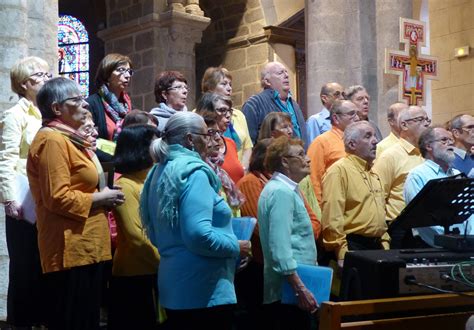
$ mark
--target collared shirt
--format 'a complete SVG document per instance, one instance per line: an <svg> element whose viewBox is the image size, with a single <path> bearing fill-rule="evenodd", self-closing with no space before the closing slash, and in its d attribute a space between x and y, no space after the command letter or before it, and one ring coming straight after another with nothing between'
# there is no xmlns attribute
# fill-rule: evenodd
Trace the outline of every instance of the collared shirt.
<svg viewBox="0 0 474 330"><path fill-rule="evenodd" d="M387 232L387 227L385 219L385 202L382 184L378 176L369 167L366 161L357 156L349 154L330 167L323 179L323 197L322 210L323 244L326 249L335 251L338 259L343 259L348 249L346 235L355 234L370 237L381 237L383 249L388 249L390 238Z"/></svg>
<svg viewBox="0 0 474 330"><path fill-rule="evenodd" d="M307 129L308 140L307 142L309 146L313 140L318 136L330 130L332 126L330 118L330 114L329 110L324 107L320 112L309 117L306 123Z"/></svg>
<svg viewBox="0 0 474 330"><path fill-rule="evenodd" d="M427 160L410 171L405 183L404 194L405 202L408 204L428 182L433 179L437 179L459 174L459 171L450 168L445 172L437 163L427 159ZM430 246L435 247L434 242L434 236L443 234L444 230L442 226L433 226L429 227L425 227L412 229L414 234L419 236ZM450 229L458 228L462 234L464 233L464 229L467 224L467 220L462 224L451 225ZM472 234L474 225L472 223L468 228L468 234Z"/></svg>
<svg viewBox="0 0 474 330"><path fill-rule="evenodd" d="M284 183L286 185L292 190L293 190L299 194L298 185L298 184L291 179L285 175L279 172L275 171L271 179L276 180L277 180Z"/></svg>
<svg viewBox="0 0 474 330"><path fill-rule="evenodd" d="M343 131L336 127L332 127L329 131L317 137L311 144L308 150L307 154L311 161L310 166L310 176L317 199L321 204L322 198L322 186L321 184L323 176L329 167L338 160L346 155L343 140Z"/></svg>
<svg viewBox="0 0 474 330"><path fill-rule="evenodd" d="M296 115L293 105L293 102L291 93L288 93L288 96L286 100L286 105L281 101L279 92L275 90L273 96L275 100L276 103L282 111L283 112L287 113L291 116L291 120L293 127L294 132L298 138L301 138L302 136L301 132Z"/></svg>
<svg viewBox="0 0 474 330"><path fill-rule="evenodd" d="M379 142L378 141L376 152L376 158L378 158L382 153L382 152L386 150L397 143L399 140L399 139L393 132L389 132L391 133L385 138Z"/></svg>
<svg viewBox="0 0 474 330"><path fill-rule="evenodd" d="M36 134L41 127L41 113L33 104L25 98L21 98L14 106L1 114L0 125L0 202L14 199L15 194L15 179L18 174L26 175L26 163L29 148Z"/></svg>
<svg viewBox="0 0 474 330"><path fill-rule="evenodd" d="M474 170L473 172L474 164L474 155L469 152L469 153L462 149L455 147L454 146L455 159L452 165L452 167L458 170L471 178L474 177Z"/></svg>
<svg viewBox="0 0 474 330"><path fill-rule="evenodd" d="M264 303L270 303L281 300L281 288L286 275L294 274L298 264L317 265L317 254L314 235L309 216L301 196L297 191L297 184L281 173L275 173L271 180L266 184L260 195L258 203L258 217L259 231L264 259Z"/></svg>
<svg viewBox="0 0 474 330"><path fill-rule="evenodd" d="M401 138L396 144L381 154L374 164L373 171L378 174L383 184L386 202L386 206L387 220L392 221L399 215L405 206L405 202L403 196L403 189L408 172L425 161L424 160L418 148L414 146L405 139Z"/></svg>

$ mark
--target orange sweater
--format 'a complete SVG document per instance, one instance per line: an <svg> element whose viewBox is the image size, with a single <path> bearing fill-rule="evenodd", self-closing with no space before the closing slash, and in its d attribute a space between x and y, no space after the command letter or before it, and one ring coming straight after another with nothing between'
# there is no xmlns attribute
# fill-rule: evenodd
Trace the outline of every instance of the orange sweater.
<svg viewBox="0 0 474 330"><path fill-rule="evenodd" d="M265 184L270 179L259 172L250 172L241 179L237 184L237 185L246 198L245 202L241 207L241 215L257 218L258 201ZM253 259L259 263L263 264L263 255L259 235L258 222L251 239L252 243L252 249ZM315 240L317 240L321 232L321 225L320 221L312 210L303 194L302 196L303 200L312 224Z"/></svg>
<svg viewBox="0 0 474 330"><path fill-rule="evenodd" d="M239 181L244 175L244 171L243 167L238 158L238 153L236 145L234 141L230 138L224 137L225 142L226 146L226 151L223 164L222 164L221 168L224 169L233 181L235 183Z"/></svg>
<svg viewBox="0 0 474 330"><path fill-rule="evenodd" d="M38 244L43 272L45 273L64 270L73 267L87 265L111 259L111 247L108 223L104 208L91 209L92 203L92 194L97 191L98 178L97 169L92 161L65 137L61 133L47 130L40 130L30 146L27 165L27 172L31 190L36 206L38 237Z"/></svg>
<svg viewBox="0 0 474 330"><path fill-rule="evenodd" d="M346 155L343 140L343 131L338 128L333 126L332 129L317 137L311 144L307 152L307 154L311 161L310 166L310 176L316 196L320 205L322 202L322 179L327 170L332 164Z"/></svg>

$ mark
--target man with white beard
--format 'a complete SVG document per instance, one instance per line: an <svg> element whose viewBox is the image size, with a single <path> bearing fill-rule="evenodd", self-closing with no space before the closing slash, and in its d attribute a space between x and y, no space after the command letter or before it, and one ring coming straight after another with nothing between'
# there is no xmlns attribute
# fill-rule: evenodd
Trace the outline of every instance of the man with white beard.
<svg viewBox="0 0 474 330"><path fill-rule="evenodd" d="M425 158L425 162L412 169L409 173L404 186L404 199L407 204L414 198L427 182L433 179L437 179L459 174L460 172L452 168L452 164L455 158L454 149L454 141L452 133L441 127L428 127L421 135L418 143L421 154ZM436 247L434 244L434 236L444 234L444 230L442 226L421 227L413 230L413 235L419 237L430 247ZM450 230L458 228L460 233L464 233L466 223L451 225ZM472 223L468 230L468 235L472 230Z"/></svg>

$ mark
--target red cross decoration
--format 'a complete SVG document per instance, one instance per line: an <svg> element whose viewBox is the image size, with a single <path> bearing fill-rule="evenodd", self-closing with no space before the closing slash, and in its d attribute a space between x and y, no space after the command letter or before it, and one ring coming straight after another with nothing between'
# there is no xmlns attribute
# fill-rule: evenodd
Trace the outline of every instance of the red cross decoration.
<svg viewBox="0 0 474 330"><path fill-rule="evenodd" d="M400 43L404 43L404 51L397 50L385 49L385 73L399 75L399 101L412 105L425 105L425 91L427 79L438 79L438 62L437 58L420 53L421 49L426 43L426 25L424 22L405 18L400 18Z"/></svg>

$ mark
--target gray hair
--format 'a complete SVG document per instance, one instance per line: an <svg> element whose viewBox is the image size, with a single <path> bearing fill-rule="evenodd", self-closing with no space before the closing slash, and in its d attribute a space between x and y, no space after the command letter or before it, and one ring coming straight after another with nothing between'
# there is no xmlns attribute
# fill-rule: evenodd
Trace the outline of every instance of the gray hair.
<svg viewBox="0 0 474 330"><path fill-rule="evenodd" d="M366 89L364 86L360 85L352 85L354 86L350 86L345 92L345 96L346 100L352 100L353 97L357 92L362 91L366 91Z"/></svg>
<svg viewBox="0 0 474 330"><path fill-rule="evenodd" d="M47 81L41 88L38 93L36 98L38 107L42 115L43 119L53 119L57 117L52 108L53 103L60 103L69 97L81 94L79 86L76 82L70 79L62 77L58 77Z"/></svg>
<svg viewBox="0 0 474 330"><path fill-rule="evenodd" d="M217 102L222 101L231 108L232 108L232 101L230 97L226 96L213 92L205 92L199 101L196 107L196 113L200 114L201 115L207 111L214 112L216 112L216 106Z"/></svg>
<svg viewBox="0 0 474 330"><path fill-rule="evenodd" d="M409 119L411 119L411 112L416 109L422 107L416 106L409 106L409 107L404 109L401 111L400 111L398 119L398 125L401 126L401 123Z"/></svg>
<svg viewBox="0 0 474 330"><path fill-rule="evenodd" d="M464 124L465 122L463 118L465 116L470 116L467 114L459 114L450 120L447 128L449 130L454 130L452 129L460 130Z"/></svg>
<svg viewBox="0 0 474 330"><path fill-rule="evenodd" d="M150 148L150 152L153 159L157 162L164 163L167 161L169 154L169 146L175 144L179 144L183 146L186 140L186 136L193 131L200 131L205 124L204 119L196 113L179 111L170 117L166 124L161 137L153 141L153 142Z"/></svg>
<svg viewBox="0 0 474 330"><path fill-rule="evenodd" d="M442 126L436 125L435 126L431 126L422 132L419 138L418 143L418 147L423 158L426 158L427 150L427 146L431 143L436 139L436 134L435 129L438 128L443 128Z"/></svg>
<svg viewBox="0 0 474 330"><path fill-rule="evenodd" d="M352 141L356 141L361 139L363 131L362 132L363 127L373 127L369 122L365 121L357 121L359 122L354 122L350 124L345 128L343 138L344 144L346 151L346 153L349 147L349 143Z"/></svg>

